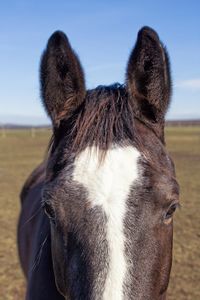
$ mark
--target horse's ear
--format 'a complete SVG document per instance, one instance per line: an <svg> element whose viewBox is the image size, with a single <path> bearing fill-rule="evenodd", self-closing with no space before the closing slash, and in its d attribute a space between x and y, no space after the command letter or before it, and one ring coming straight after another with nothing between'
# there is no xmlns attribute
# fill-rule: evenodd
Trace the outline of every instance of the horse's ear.
<svg viewBox="0 0 200 300"><path fill-rule="evenodd" d="M47 112L51 118L54 126L58 126L60 121L65 117L70 116L73 112L83 101L85 94L85 84L83 71L78 58L71 47L67 37L63 32L57 31L50 38L41 59L40 75L41 85L41 94L45 108L46 108Z"/></svg>
<svg viewBox="0 0 200 300"><path fill-rule="evenodd" d="M169 61L167 53L156 32L152 29L148 27L144 27L139 31L135 47L130 56L127 69L127 80L128 90L134 109L136 116L143 121L154 127L154 129L160 131L160 127L164 124L164 118L169 105L171 90L171 85ZM161 135L160 132L157 134Z"/></svg>

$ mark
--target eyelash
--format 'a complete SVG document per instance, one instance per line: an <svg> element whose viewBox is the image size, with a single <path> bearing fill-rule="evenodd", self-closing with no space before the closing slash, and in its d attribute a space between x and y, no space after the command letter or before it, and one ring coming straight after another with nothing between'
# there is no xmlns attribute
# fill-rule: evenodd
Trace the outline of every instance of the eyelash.
<svg viewBox="0 0 200 300"><path fill-rule="evenodd" d="M55 219L55 213L52 207L47 201L43 201L42 206L43 209L45 213L49 218L50 220L54 221Z"/></svg>
<svg viewBox="0 0 200 300"><path fill-rule="evenodd" d="M165 214L164 219L167 220L171 219L173 216L173 215L178 207L179 208L180 208L180 204L179 203L175 203L170 206Z"/></svg>

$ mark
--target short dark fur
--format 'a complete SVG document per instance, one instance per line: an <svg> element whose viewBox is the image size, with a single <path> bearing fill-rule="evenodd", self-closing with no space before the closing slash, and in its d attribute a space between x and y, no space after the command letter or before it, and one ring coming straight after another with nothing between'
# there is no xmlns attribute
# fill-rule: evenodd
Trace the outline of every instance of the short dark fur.
<svg viewBox="0 0 200 300"><path fill-rule="evenodd" d="M146 123L163 139L164 118L170 102L171 90L170 67L167 52L161 41L159 39L157 33L148 27L143 27L138 34L137 42L130 56L127 71L127 84L135 113L138 118Z"/></svg>
<svg viewBox="0 0 200 300"><path fill-rule="evenodd" d="M25 184L21 194L22 208L18 230L19 251L21 263L27 279L27 287L26 300L57 300L61 299L76 300L101 300L110 264L109 249L107 238L107 216L100 206L91 207L87 189L73 179L74 163L75 159L86 147L95 146L105 156L110 147L134 146L142 154L138 163L141 179L133 184L126 202L127 207L124 222L125 250L128 269L123 288L124 298L132 300L165 300L171 266L172 252L173 222L166 224L166 214L173 203L177 203L179 191L175 176L174 165L165 148L164 141L164 117L170 102L171 87L168 56L156 32L145 26L138 34L137 41L129 59L125 85L100 86L93 90L86 91L82 68L78 59L71 47L66 36L61 32L54 33L50 39L41 61L41 92L44 105L53 122L53 134L47 160L35 170ZM41 207L46 209L46 215Z"/></svg>

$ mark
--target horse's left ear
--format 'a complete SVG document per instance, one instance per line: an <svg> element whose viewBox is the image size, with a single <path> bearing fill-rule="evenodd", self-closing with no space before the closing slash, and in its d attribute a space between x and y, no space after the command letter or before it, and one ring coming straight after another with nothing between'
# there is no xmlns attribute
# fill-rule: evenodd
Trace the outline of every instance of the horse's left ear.
<svg viewBox="0 0 200 300"><path fill-rule="evenodd" d="M51 118L54 126L57 127L62 119L70 116L83 101L86 93L84 75L81 65L78 58L72 48L66 35L60 31L56 31L50 38L41 59L40 75L41 83L41 94L43 102L47 112Z"/></svg>
<svg viewBox="0 0 200 300"><path fill-rule="evenodd" d="M139 31L135 47L130 56L127 69L127 81L128 91L134 108L134 112L137 117L148 125L152 127L159 137L162 139L165 114L169 105L171 92L171 85L169 61L167 53L156 32L152 29L148 27L144 27Z"/></svg>

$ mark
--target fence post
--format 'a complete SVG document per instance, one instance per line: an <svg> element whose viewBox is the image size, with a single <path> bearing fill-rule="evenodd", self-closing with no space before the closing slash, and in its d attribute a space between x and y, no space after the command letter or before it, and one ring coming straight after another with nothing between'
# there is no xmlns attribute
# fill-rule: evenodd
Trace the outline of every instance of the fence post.
<svg viewBox="0 0 200 300"><path fill-rule="evenodd" d="M35 138L35 128L33 127L31 127L31 137L34 138Z"/></svg>

